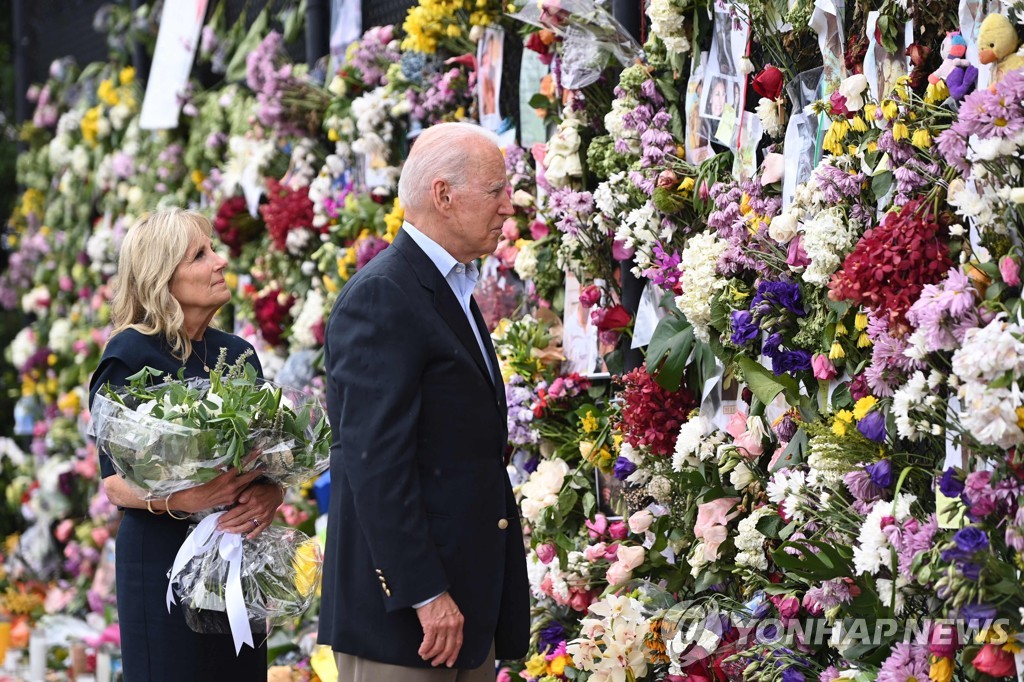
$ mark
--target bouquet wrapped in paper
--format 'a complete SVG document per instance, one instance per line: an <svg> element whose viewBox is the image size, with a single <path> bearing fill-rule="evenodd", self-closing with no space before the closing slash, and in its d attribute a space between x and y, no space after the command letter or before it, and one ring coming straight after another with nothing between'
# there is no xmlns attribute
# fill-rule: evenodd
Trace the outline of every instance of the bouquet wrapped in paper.
<svg viewBox="0 0 1024 682"><path fill-rule="evenodd" d="M253 647L253 632L262 633L266 628L299 617L308 608L320 584L322 553L318 542L296 529L270 526L254 539L245 539L241 535L218 530L216 524L222 513L218 512L202 519L179 550L169 575L166 602L168 607L177 600L183 608L189 628L202 633L232 633L237 652L245 642Z"/></svg>
<svg viewBox="0 0 1024 682"><path fill-rule="evenodd" d="M222 356L208 379L174 379L148 367L130 377L127 385L116 388L106 385L95 395L90 432L100 450L108 455L116 471L150 498L160 498L208 482L232 465L245 472L259 466L267 479L284 486L299 484L323 472L329 464L329 432L324 411L318 400L293 389L259 379L243 357L227 367ZM153 378L162 382L151 386Z"/></svg>

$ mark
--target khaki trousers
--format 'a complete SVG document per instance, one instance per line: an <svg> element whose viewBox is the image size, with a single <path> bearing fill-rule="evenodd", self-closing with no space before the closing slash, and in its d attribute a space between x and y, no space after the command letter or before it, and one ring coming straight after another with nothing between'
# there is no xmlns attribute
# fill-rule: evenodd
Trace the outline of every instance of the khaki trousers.
<svg viewBox="0 0 1024 682"><path fill-rule="evenodd" d="M339 673L338 682L494 682L496 675L494 644L482 666L472 670L449 669L443 666L432 668L414 668L387 664L335 651L335 659Z"/></svg>

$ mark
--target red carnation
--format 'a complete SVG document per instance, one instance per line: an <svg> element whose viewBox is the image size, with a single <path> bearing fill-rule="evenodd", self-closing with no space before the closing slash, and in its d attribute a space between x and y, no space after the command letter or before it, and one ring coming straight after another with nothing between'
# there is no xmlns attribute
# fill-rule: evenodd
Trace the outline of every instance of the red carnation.
<svg viewBox="0 0 1024 682"><path fill-rule="evenodd" d="M308 195L308 186L294 190L272 178L267 179L267 194L269 201L260 208L260 212L266 222L268 231L276 248L281 251L286 251L288 233L296 229L313 229L313 204Z"/></svg>
<svg viewBox="0 0 1024 682"><path fill-rule="evenodd" d="M263 229L261 221L250 215L245 197L237 196L226 200L220 205L213 223L221 242L228 246L232 257L237 258L240 254L243 246L259 237Z"/></svg>
<svg viewBox="0 0 1024 682"><path fill-rule="evenodd" d="M285 294L279 289L273 288L268 290L254 300L254 313L262 335L264 339L269 345L276 346L283 345L286 323L290 321L290 310L296 300L293 294Z"/></svg>
<svg viewBox="0 0 1024 682"><path fill-rule="evenodd" d="M698 406L693 394L684 387L674 392L667 391L654 381L644 368L637 368L620 378L624 388L621 395L624 403L617 426L626 441L633 447L648 446L655 455L668 456L673 452L680 427L689 420L691 412Z"/></svg>
<svg viewBox="0 0 1024 682"><path fill-rule="evenodd" d="M919 199L906 204L899 212L889 213L880 225L867 231L851 253L846 258L840 271L834 274L829 285L831 299L836 300L848 300L873 310L886 312L891 322L899 326L906 326L905 314L918 298L925 285L937 283L943 279L951 266L945 228L934 219Z"/></svg>

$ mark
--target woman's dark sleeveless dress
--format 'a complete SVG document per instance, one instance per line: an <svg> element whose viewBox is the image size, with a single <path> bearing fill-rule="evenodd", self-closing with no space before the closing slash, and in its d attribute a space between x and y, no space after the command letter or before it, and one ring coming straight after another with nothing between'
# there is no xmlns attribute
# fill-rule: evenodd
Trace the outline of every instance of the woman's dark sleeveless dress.
<svg viewBox="0 0 1024 682"><path fill-rule="evenodd" d="M198 680L247 682L266 679L267 653L265 642L253 650L245 644L237 657L231 635L198 634L189 629L179 605L173 605L169 614L165 604L168 571L178 550L188 533L191 522L174 520L168 515L155 515L144 509L126 509L116 539L116 583L124 682L181 682ZM128 329L114 336L107 345L90 385L90 406L98 388L109 382L113 386L125 385L127 378L146 366L158 368L176 377L181 365L162 338ZM185 377L205 377L203 357L212 368L222 347L228 348L227 358L230 363L252 346L238 337L215 329L207 329L203 342L194 343L194 351L185 364ZM117 475L109 459L103 452L99 456L102 478ZM248 360L263 377L258 359L252 354Z"/></svg>

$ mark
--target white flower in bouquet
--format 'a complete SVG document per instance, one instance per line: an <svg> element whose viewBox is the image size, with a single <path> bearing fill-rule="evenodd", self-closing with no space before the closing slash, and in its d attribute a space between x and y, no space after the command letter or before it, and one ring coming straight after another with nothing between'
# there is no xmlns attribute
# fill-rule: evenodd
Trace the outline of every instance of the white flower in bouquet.
<svg viewBox="0 0 1024 682"><path fill-rule="evenodd" d="M783 469L775 473L770 480L766 490L769 500L777 504L782 504L783 510L787 518L798 521L804 519L804 511L798 507L802 501L806 479L806 474L800 470Z"/></svg>
<svg viewBox="0 0 1024 682"><path fill-rule="evenodd" d="M548 141L544 158L545 170L545 177L553 187L559 188L568 186L573 178L582 177L582 166L579 154L581 140L578 129L580 121L567 115L561 122L552 138Z"/></svg>
<svg viewBox="0 0 1024 682"><path fill-rule="evenodd" d="M803 224L803 235L802 246L811 262L801 275L806 282L823 286L827 285L832 274L838 269L842 262L842 258L856 243L858 232L855 225L847 220L840 208L833 208L818 213Z"/></svg>
<svg viewBox="0 0 1024 682"><path fill-rule="evenodd" d="M528 481L519 489L523 497L521 505L523 515L528 521L535 522L540 519L545 509L556 504L561 489L565 478L569 472L569 468L566 462L560 459L542 461L531 475Z"/></svg>
<svg viewBox="0 0 1024 682"><path fill-rule="evenodd" d="M711 306L714 295L725 286L726 280L718 276L717 271L718 260L729 244L712 233L702 233L690 237L682 253L679 268L682 272L680 282L683 293L675 298L675 303L692 326L696 337L707 344L710 339Z"/></svg>
<svg viewBox="0 0 1024 682"><path fill-rule="evenodd" d="M64 167L69 163L71 159L70 139L67 135L57 134L50 143L47 148L47 156L50 167L55 170Z"/></svg>
<svg viewBox="0 0 1024 682"><path fill-rule="evenodd" d="M253 136L234 135L229 138L227 159L221 171L221 182L218 191L222 197L227 198L235 195L245 182L256 182L262 187L264 183L262 173L266 166L277 152L274 141L270 139L257 139Z"/></svg>
<svg viewBox="0 0 1024 682"><path fill-rule="evenodd" d="M892 604L894 608L894 614L898 616L903 613L905 606L904 590L909 584L907 579L902 574L897 576L895 583L895 596L894 593L894 584L892 579L880 578L876 579L876 590L881 604L887 607Z"/></svg>
<svg viewBox="0 0 1024 682"><path fill-rule="evenodd" d="M961 406L961 410L959 415L961 426L982 444L996 445L1008 449L1024 442L1024 434L1018 425L1017 408L1022 406L1019 391L1015 392L1007 388L994 388L981 382L971 381L961 385L958 393Z"/></svg>
<svg viewBox="0 0 1024 682"><path fill-rule="evenodd" d="M286 248L289 254L296 256L301 256L309 250L309 245L318 237L312 230L305 228L296 228L288 231L286 238Z"/></svg>
<svg viewBox="0 0 1024 682"><path fill-rule="evenodd" d="M581 636L568 644L565 651L573 658L574 667L591 673L590 680L610 680L625 679L631 675L631 679L638 679L647 673L646 647L644 641L650 629L649 623L642 610L642 604L637 600L627 596L610 595L589 605L589 613L597 618L584 618L581 623Z"/></svg>
<svg viewBox="0 0 1024 682"><path fill-rule="evenodd" d="M763 518L775 515L775 510L768 506L762 506L755 510L737 524L737 533L734 542L737 552L735 560L737 566L747 567L759 571L764 571L768 569L768 564L764 549L764 545L767 538L757 530L757 524Z"/></svg>
<svg viewBox="0 0 1024 682"><path fill-rule="evenodd" d="M992 382L1009 372L1017 379L1024 373L1024 343L1020 340L1024 335L1024 327L1008 322L1001 314L984 327L966 330L961 348L954 353L952 361L953 372L963 382L973 381Z"/></svg>
<svg viewBox="0 0 1024 682"><path fill-rule="evenodd" d="M300 302L301 307L295 316L290 339L290 348L292 352L317 346L317 340L313 330L324 322L324 299L322 294L319 290L314 288L309 291L304 300Z"/></svg>
<svg viewBox="0 0 1024 682"><path fill-rule="evenodd" d="M781 98L774 100L763 97L759 99L755 110L766 132L771 136L775 138L781 137L785 131L785 123L784 102Z"/></svg>
<svg viewBox="0 0 1024 682"><path fill-rule="evenodd" d="M604 121L606 130L613 140L624 142L632 154L639 154L641 150L641 141L635 130L626 128L624 117L636 108L638 101L628 96L614 99L610 110L605 116ZM625 178L625 171L620 175Z"/></svg>
<svg viewBox="0 0 1024 682"><path fill-rule="evenodd" d="M856 112L864 107L864 95L867 91L868 87L868 81L866 76L862 74L855 74L844 79L840 84L838 89L840 94L846 98L846 109L851 112Z"/></svg>
<svg viewBox="0 0 1024 682"><path fill-rule="evenodd" d="M517 275L524 280L530 280L537 276L538 268L538 261L536 251L536 243L532 241L527 241L519 248L513 268Z"/></svg>
<svg viewBox="0 0 1024 682"><path fill-rule="evenodd" d="M70 353L74 339L71 320L64 317L59 317L53 321L50 328L48 344L51 349L58 353Z"/></svg>
<svg viewBox="0 0 1024 682"><path fill-rule="evenodd" d="M673 471L681 472L688 468L699 466L699 461L707 461L715 457L717 446L722 440L710 444L707 437L716 434L717 430L711 419L703 415L699 415L689 420L681 426L677 438L672 464Z"/></svg>
<svg viewBox="0 0 1024 682"><path fill-rule="evenodd" d="M8 349L8 358L15 370L20 371L31 356L36 352L37 346L36 333L32 327L24 327L18 333L12 341Z"/></svg>
<svg viewBox="0 0 1024 682"><path fill-rule="evenodd" d="M71 150L70 161L71 169L78 175L83 176L88 173L91 165L91 157L89 151L82 145L77 145Z"/></svg>
<svg viewBox="0 0 1024 682"><path fill-rule="evenodd" d="M28 314L34 314L42 317L48 310L51 299L49 290L43 285L38 285L22 296L21 303L22 311Z"/></svg>
<svg viewBox="0 0 1024 682"><path fill-rule="evenodd" d="M891 545L882 525L882 518L893 517L897 523L904 523L910 516L910 507L916 500L916 496L900 493L894 502L883 500L876 501L863 523L854 547L853 560L856 573L874 575L884 568L893 569Z"/></svg>
<svg viewBox="0 0 1024 682"><path fill-rule="evenodd" d="M114 130L122 130L134 115L133 109L123 102L120 102L109 110L108 114Z"/></svg>
<svg viewBox="0 0 1024 682"><path fill-rule="evenodd" d="M729 479L730 483L737 491L742 492L753 483L757 480L754 474L744 461L739 461L729 474Z"/></svg>
<svg viewBox="0 0 1024 682"><path fill-rule="evenodd" d="M647 14L651 21L650 31L661 39L670 53L684 54L690 51L690 44L684 26L684 16L672 0L652 0L647 10Z"/></svg>

